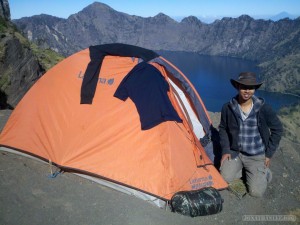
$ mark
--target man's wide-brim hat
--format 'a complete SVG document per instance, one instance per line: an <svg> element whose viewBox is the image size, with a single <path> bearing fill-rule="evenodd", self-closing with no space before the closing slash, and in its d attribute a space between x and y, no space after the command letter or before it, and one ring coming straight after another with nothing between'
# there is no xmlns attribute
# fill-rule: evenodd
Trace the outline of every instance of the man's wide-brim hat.
<svg viewBox="0 0 300 225"><path fill-rule="evenodd" d="M238 75L238 79L230 79L232 85L237 89L238 89L239 85L250 86L256 88L254 89L258 89L263 83L264 82L259 82L256 77L256 74L252 72L243 72Z"/></svg>

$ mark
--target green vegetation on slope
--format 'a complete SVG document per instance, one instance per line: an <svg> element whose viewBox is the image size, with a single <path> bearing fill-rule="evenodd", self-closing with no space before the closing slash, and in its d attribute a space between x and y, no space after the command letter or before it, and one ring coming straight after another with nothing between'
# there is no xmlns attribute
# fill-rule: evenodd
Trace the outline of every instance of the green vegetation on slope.
<svg viewBox="0 0 300 225"><path fill-rule="evenodd" d="M283 124L284 130L284 137L288 139L293 142L298 143L300 144L300 140L298 136L299 133L300 135L300 104L295 104L295 105L288 107L281 108L278 114L279 117Z"/></svg>
<svg viewBox="0 0 300 225"><path fill-rule="evenodd" d="M0 108L14 107L17 102L34 82L35 79L63 59L63 57L50 49L44 50L40 49L35 45L33 44L19 32L14 24L1 18L0 19ZM24 70L20 67L27 63L27 61L29 66L25 65Z"/></svg>
<svg viewBox="0 0 300 225"><path fill-rule="evenodd" d="M23 36L12 23L6 21L2 18L0 18L0 38L1 36L0 43L0 60L4 58L5 56L5 46L3 42L2 44L2 39L7 38L17 38L20 42L24 48L31 49L32 52L38 60L43 69L46 71L48 70L59 62L65 58L56 52L50 49L42 49L38 48L35 44L31 43L28 39Z"/></svg>
<svg viewBox="0 0 300 225"><path fill-rule="evenodd" d="M288 34L280 41L269 50L274 53L274 57L271 59L261 63L260 66L262 70L263 78L266 81L264 86L265 90L275 92L282 92L294 94L300 96L300 63L299 65L300 57L300 48L299 44L300 36L300 30L296 29L293 33Z"/></svg>
<svg viewBox="0 0 300 225"><path fill-rule="evenodd" d="M59 62L65 58L56 52L50 49L41 49L36 45L32 43L30 46L30 47L34 54L38 59L39 62L46 71L48 70Z"/></svg>

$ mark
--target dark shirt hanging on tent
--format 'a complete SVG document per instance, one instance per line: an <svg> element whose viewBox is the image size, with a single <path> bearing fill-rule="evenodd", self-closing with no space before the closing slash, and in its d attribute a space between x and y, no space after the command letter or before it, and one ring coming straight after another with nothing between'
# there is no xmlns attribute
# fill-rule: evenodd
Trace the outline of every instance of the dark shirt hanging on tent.
<svg viewBox="0 0 300 225"><path fill-rule="evenodd" d="M124 101L129 97L130 97L135 104L138 111L140 118L142 131L143 130L149 129L157 125L162 122L167 121L173 121L182 122L182 121L175 110L167 94L169 90L169 85L164 78L160 72L153 66L145 62L141 62L130 71L124 78L115 92L114 96Z"/></svg>
<svg viewBox="0 0 300 225"><path fill-rule="evenodd" d="M85 72L81 88L81 99L80 104L92 104L96 89L98 80L98 78L104 57L108 55L118 56L122 56L135 57L143 59L144 61L148 61L154 58L159 56L158 54L150 50L135 46L124 44L115 43L117 44L107 44L95 46L90 46L89 48L91 61L89 63Z"/></svg>
<svg viewBox="0 0 300 225"><path fill-rule="evenodd" d="M104 44L106 45L90 46L90 61L85 72L81 88L81 104L92 104L95 93L99 75L104 57L108 55L134 57L140 58L146 62L137 65L132 70L123 80L116 91L115 96L125 101L129 97L132 99L136 106L140 117L141 125L143 130L151 128L164 121L173 121L182 122L182 121L173 107L167 95L169 88L168 84L164 79L160 72L156 68L149 64L145 63L160 55L150 50L135 46L123 44Z"/></svg>

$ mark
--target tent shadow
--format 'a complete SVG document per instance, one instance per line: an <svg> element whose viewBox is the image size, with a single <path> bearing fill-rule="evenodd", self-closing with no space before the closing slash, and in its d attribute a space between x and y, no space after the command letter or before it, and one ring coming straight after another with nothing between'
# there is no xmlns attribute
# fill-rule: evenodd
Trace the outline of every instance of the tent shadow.
<svg viewBox="0 0 300 225"><path fill-rule="evenodd" d="M222 157L222 153L221 149L220 140L219 132L212 124L210 128L211 132L211 140L213 144L213 148L214 160L213 162L216 168L219 170L220 166L221 159Z"/></svg>
<svg viewBox="0 0 300 225"><path fill-rule="evenodd" d="M0 110L5 109L11 109L11 110L15 108L13 107L9 104L7 103L8 97L7 99L7 95L4 91L0 90Z"/></svg>

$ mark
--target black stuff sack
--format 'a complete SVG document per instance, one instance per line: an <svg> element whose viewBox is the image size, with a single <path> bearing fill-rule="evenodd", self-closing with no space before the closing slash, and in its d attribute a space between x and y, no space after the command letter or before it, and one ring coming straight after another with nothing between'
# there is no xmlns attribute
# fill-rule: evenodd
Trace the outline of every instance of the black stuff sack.
<svg viewBox="0 0 300 225"><path fill-rule="evenodd" d="M193 217L211 215L216 213L221 212L222 208L223 200L219 192L215 188L211 187L207 187L202 189L193 191L183 191L175 193L171 199L171 203L170 201L172 211L183 215Z"/></svg>

